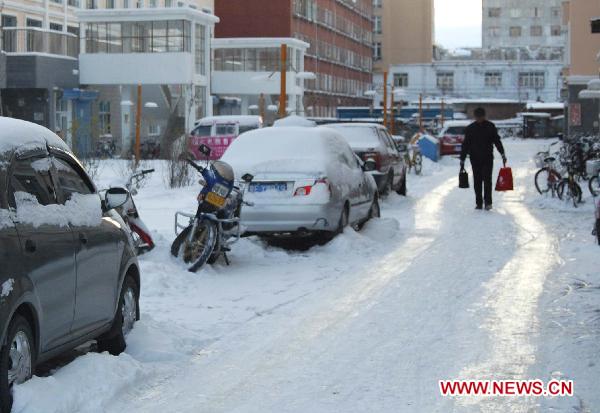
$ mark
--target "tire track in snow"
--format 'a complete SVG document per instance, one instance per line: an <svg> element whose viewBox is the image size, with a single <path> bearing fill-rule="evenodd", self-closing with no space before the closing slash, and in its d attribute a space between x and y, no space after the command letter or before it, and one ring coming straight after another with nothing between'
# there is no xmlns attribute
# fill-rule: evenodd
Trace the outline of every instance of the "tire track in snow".
<svg viewBox="0 0 600 413"><path fill-rule="evenodd" d="M543 224L529 211L522 201L530 177L526 169L521 169L515 177L521 190L505 196L503 206L512 217L519 231L517 239L519 249L512 259L485 285L487 292L480 305L488 314L484 327L489 334L491 348L487 352L488 358L481 362L464 368L460 374L460 379L534 379L527 376L529 368L534 364L536 355L535 337L539 330L539 323L537 317L539 299L543 291L545 280L559 260L557 250L556 241ZM480 398L456 398L456 405L471 410L485 412L529 412L536 407L534 398L502 397L496 398L484 397Z"/></svg>
<svg viewBox="0 0 600 413"><path fill-rule="evenodd" d="M268 320L256 319L250 322L248 328L236 332L235 336L220 341L209 347L190 361L186 369L173 377L166 384L163 380L153 384L147 383L143 388L128 394L111 406L107 411L121 411L129 409L147 412L175 411L180 412L213 411L230 411L231 406L239 406L252 395L257 393L256 387L266 382L277 371L303 353L306 347L319 340L321 336L356 316L360 312L365 312L378 302L376 297L403 273L436 242L440 235L439 229L444 201L456 186L456 178L443 181L414 205L415 219L414 228L407 239L396 247L393 252L379 258L377 267L368 267L362 278L354 277L348 291L339 296L336 290L330 301L323 303L307 314L302 312L288 322L288 328L266 334L265 341L249 342L244 339L265 327L265 331L271 327ZM245 348L236 348L241 343ZM189 394L195 394L190 401Z"/></svg>

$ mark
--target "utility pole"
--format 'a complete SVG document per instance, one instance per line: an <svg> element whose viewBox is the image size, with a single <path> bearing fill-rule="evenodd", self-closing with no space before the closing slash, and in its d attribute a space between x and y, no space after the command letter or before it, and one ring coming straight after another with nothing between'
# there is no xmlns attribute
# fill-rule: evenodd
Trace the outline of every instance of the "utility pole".
<svg viewBox="0 0 600 413"><path fill-rule="evenodd" d="M284 118L287 114L287 45L282 43L280 52L281 58L281 72L280 76L281 80L280 92L279 105L279 118Z"/></svg>
<svg viewBox="0 0 600 413"><path fill-rule="evenodd" d="M423 132L423 97L422 92L419 96L419 126L420 132Z"/></svg>
<svg viewBox="0 0 600 413"><path fill-rule="evenodd" d="M388 127L387 118L387 90L388 72L384 70L383 77L383 124L386 128Z"/></svg>
<svg viewBox="0 0 600 413"><path fill-rule="evenodd" d="M265 121L266 123L265 110L265 98L263 93L260 93L259 98L259 105L258 103L259 109L259 115L264 123Z"/></svg>
<svg viewBox="0 0 600 413"><path fill-rule="evenodd" d="M395 106L395 91L393 85L392 87L390 100L391 98L390 109L390 125L389 129L391 134L394 135L395 129L395 116L394 112Z"/></svg>
<svg viewBox="0 0 600 413"><path fill-rule="evenodd" d="M444 99L442 96L441 105L441 125L442 129L444 127L445 119L445 104Z"/></svg>
<svg viewBox="0 0 600 413"><path fill-rule="evenodd" d="M136 168L139 163L141 156L141 125L142 103L142 85L138 83L137 88L137 103L136 120L135 143L135 152Z"/></svg>

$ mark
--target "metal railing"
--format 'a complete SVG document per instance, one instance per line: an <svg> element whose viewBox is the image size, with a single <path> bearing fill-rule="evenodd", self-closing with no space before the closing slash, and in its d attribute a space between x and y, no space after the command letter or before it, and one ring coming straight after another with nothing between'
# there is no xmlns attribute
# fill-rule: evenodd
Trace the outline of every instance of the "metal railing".
<svg viewBox="0 0 600 413"><path fill-rule="evenodd" d="M5 27L0 30L0 49L8 53L17 53L21 54L32 53L39 53L77 58L79 54L79 37L74 34L34 28Z"/></svg>

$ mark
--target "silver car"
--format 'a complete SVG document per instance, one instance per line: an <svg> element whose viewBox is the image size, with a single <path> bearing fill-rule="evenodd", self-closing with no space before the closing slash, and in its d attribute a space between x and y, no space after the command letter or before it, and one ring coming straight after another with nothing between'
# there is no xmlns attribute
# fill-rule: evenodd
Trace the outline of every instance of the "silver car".
<svg viewBox="0 0 600 413"><path fill-rule="evenodd" d="M363 163L353 152L347 143L336 131L326 128L287 127L283 128L267 128L246 133L237 138L228 149L221 159L233 166L237 178L247 173L254 175L254 179L247 189L245 199L254 205L244 208L241 218L248 234L299 234L320 232L339 233L348 225L359 226L371 218L380 216L377 186L373 177L365 171L376 167L371 162Z"/></svg>

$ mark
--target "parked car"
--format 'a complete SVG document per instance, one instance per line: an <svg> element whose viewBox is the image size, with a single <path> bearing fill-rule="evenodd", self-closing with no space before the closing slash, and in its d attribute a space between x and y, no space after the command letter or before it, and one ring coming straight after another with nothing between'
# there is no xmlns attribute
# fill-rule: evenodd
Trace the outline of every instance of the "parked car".
<svg viewBox="0 0 600 413"><path fill-rule="evenodd" d="M139 317L138 301L140 288L139 268L130 235L124 222L113 209L127 200L119 191L108 190L103 201L91 180L64 142L53 133L39 125L7 118L0 118L0 263L0 335L2 346L0 350L0 411L9 413L12 401L12 387L29 379L35 370L35 365L95 338L100 350L118 354L125 349L125 338Z"/></svg>
<svg viewBox="0 0 600 413"><path fill-rule="evenodd" d="M205 145L211 149L210 160L219 160L223 154L231 143L241 134L245 132L263 127L263 119L259 116L242 116L226 115L224 116L213 116L204 118L196 122L189 138L189 151L198 159L204 159L199 149L201 145Z"/></svg>
<svg viewBox="0 0 600 413"><path fill-rule="evenodd" d="M466 127L470 125L473 121L463 120L446 121L437 138L441 141L440 142L442 155L456 155L461 153L463 141L464 141Z"/></svg>
<svg viewBox="0 0 600 413"><path fill-rule="evenodd" d="M378 192L374 179L367 171L375 166L373 161L363 162L356 156L341 135L332 129L321 127L289 127L285 128L267 128L249 132L236 139L221 159L233 166L238 182L244 174L252 174L254 178L247 188L245 200L253 204L253 208L243 208L241 216L242 224L250 234L333 234L342 232L347 225L360 226L371 218L380 215Z"/></svg>
<svg viewBox="0 0 600 413"><path fill-rule="evenodd" d="M375 178L380 194L386 194L393 190L402 195L406 195L407 185L406 179L407 171L407 167L404 156L399 150L391 135L388 132L386 128L377 124L343 123L341 124L330 124L326 126L338 131L349 144L355 153L364 161L371 159L375 161L376 167L371 173Z"/></svg>

